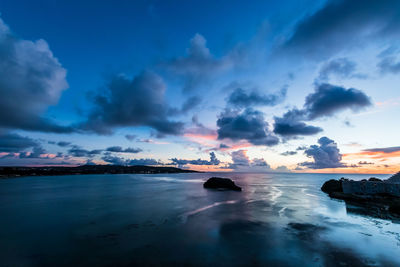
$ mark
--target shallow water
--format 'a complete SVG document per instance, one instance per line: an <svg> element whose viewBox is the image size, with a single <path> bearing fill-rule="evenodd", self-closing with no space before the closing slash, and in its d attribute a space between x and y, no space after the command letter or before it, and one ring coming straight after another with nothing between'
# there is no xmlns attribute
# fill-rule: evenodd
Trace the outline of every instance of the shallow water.
<svg viewBox="0 0 400 267"><path fill-rule="evenodd" d="M223 174L224 177L231 177L243 188L242 192L203 190L202 183L214 174L204 173L186 174L134 175L97 175L34 177L0 180L0 266L56 266L77 265L114 266L147 265L242 266L246 265L297 266L400 266L400 223L367 215L368 211L355 207L347 206L343 201L333 200L320 191L320 186L328 179L342 177L336 174L269 174L235 173ZM346 175L353 179L362 179L370 176L356 175Z"/></svg>

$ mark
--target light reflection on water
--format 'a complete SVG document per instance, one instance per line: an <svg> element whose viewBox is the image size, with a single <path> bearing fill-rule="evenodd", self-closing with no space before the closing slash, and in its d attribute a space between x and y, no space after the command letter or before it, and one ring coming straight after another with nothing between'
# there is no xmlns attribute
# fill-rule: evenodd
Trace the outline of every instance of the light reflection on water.
<svg viewBox="0 0 400 267"><path fill-rule="evenodd" d="M366 215L359 207L346 206L344 202L331 199L319 190L323 182L332 178L341 178L336 174L266 174L232 173L222 175L232 178L243 188L242 192L205 190L202 186L203 181L216 174L199 173L195 174L123 175L96 175L22 178L0 181L0 265L44 266L79 265L142 265L146 264L167 265L218 265L226 266L249 265L306 266L361 266L365 265L380 266L399 266L400 224ZM362 179L368 176L352 175L351 179Z"/></svg>

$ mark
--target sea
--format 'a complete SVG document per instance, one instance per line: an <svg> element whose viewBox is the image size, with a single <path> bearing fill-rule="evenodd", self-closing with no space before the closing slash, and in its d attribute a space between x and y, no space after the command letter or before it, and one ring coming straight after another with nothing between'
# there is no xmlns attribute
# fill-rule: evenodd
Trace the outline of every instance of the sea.
<svg viewBox="0 0 400 267"><path fill-rule="evenodd" d="M357 180L368 178L372 175L268 173L183 173L179 174L156 174L86 175L27 177L0 180L0 266L400 266L400 222L371 209L350 205L341 200L332 199L319 189L326 180L345 177ZM203 189L203 183L212 176L229 177L244 190L240 192ZM384 180L390 175L373 175Z"/></svg>

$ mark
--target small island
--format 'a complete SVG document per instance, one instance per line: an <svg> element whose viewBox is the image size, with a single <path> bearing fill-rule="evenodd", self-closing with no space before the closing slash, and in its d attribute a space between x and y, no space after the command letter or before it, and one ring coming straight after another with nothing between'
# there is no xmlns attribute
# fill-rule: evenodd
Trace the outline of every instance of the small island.
<svg viewBox="0 0 400 267"><path fill-rule="evenodd" d="M326 193L332 198L343 200L350 204L359 205L370 208L378 209L382 214L385 213L389 216L384 217L400 217L400 172L385 180L383 180L373 177L359 181L350 180L342 177L341 179L337 180L332 179L324 183L320 190Z"/></svg>
<svg viewBox="0 0 400 267"><path fill-rule="evenodd" d="M242 190L241 187L237 186L232 180L228 178L212 177L208 179L203 185L204 188L210 189L227 190L240 191Z"/></svg>
<svg viewBox="0 0 400 267"><path fill-rule="evenodd" d="M0 178L11 178L27 176L47 176L70 175L93 174L148 174L171 173L192 173L198 171L188 170L172 167L161 167L138 165L132 166L110 165L81 165L83 166L69 167L52 166L40 167L0 167Z"/></svg>

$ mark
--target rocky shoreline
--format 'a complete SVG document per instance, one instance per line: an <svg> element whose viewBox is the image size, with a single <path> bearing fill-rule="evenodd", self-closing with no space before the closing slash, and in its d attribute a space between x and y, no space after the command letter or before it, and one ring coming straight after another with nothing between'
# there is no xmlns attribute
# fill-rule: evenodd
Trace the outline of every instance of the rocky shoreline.
<svg viewBox="0 0 400 267"><path fill-rule="evenodd" d="M400 172L386 180L382 180L372 177L367 180L355 181L344 178L337 180L329 180L322 185L321 190L329 195L331 198L343 200L348 204L364 207L370 209L378 217L388 219L400 218Z"/></svg>

